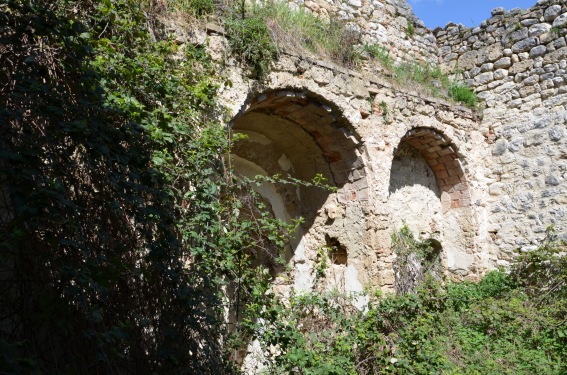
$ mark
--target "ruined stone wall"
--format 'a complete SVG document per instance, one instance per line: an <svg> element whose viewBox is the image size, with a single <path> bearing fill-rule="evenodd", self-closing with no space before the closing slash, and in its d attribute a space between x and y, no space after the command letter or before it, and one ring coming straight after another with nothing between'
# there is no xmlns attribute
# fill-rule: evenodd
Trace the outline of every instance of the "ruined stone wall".
<svg viewBox="0 0 567 375"><path fill-rule="evenodd" d="M462 70L465 79L483 101L483 120L479 128L491 150L491 157L487 160L489 193L487 218L490 237L489 246L492 261L506 266L516 249L530 250L541 240L547 226L553 225L563 239L567 239L567 189L565 181L567 174L567 38L567 0L540 0L530 9L523 11L518 9L508 12L500 8L492 10L492 17L473 29L468 29L460 25L451 25L435 31L439 46L440 60L446 70Z"/></svg>
<svg viewBox="0 0 567 375"><path fill-rule="evenodd" d="M400 61L415 60L433 63L437 61L437 46L432 32L426 28L423 22L413 14L410 6L403 0L286 0L295 7L302 7L316 15L327 18L337 18L347 22L348 26L361 33L363 43L370 45L377 45L385 47L389 50L394 61Z"/></svg>
<svg viewBox="0 0 567 375"><path fill-rule="evenodd" d="M338 67L328 62L307 60L299 56L282 54L266 79L261 82L249 80L236 61L224 71L234 86L221 89L222 100L232 112L231 130L248 135L248 139L238 142L234 150L236 156L258 166L268 174L281 173L307 179L321 172L338 191L333 193L300 189L294 194L285 193L285 186L275 187L284 201L295 201L288 211L291 217L302 215L305 219L289 257L293 278L277 280L276 287L281 292L291 288L297 291L338 287L346 292L362 292L366 286L391 290L394 283L393 258L390 242L391 233L406 223L418 237L438 239L443 249L442 256L449 277L453 279L477 279L488 267L488 254L484 252L483 221L487 190L484 184L484 160L489 156L483 135L477 131L479 119L473 111L435 98L420 97L414 93L397 90L379 77ZM316 270L323 260L330 266L321 274ZM333 250L345 251L339 260L334 259Z"/></svg>
<svg viewBox="0 0 567 375"><path fill-rule="evenodd" d="M277 279L275 286L281 293L338 287L347 292L360 292L367 286L391 290L394 283L393 259L389 235L406 223L417 237L437 239L441 246L441 258L449 278L474 280L493 267L509 264L514 248L530 249L540 241L547 225L553 225L564 238L567 234L565 176L567 169L567 85L565 72L567 68L567 1L540 0L529 12L494 10L493 17L472 30L453 24L431 33L419 22L404 0L307 1L297 3L324 17L341 17L360 29L367 43L386 45L399 60L438 61L446 71L462 70L464 78L476 91L485 106L479 113L449 102L396 88L371 72L346 70L329 62L282 52L273 64L271 73L261 81L251 79L241 63L226 53L228 46L222 27L211 27L183 38L207 45L212 57L224 66L220 73L233 85L220 88L221 101L231 114L227 127L248 137L235 145L232 158L236 170L244 176L281 174L308 180L320 172L338 192L331 192L273 183L257 190L270 205L276 217L288 220L302 216L305 220L291 242L287 257L292 274ZM406 35L408 19L417 27L413 36ZM325 260L330 266L322 272L318 266Z"/></svg>

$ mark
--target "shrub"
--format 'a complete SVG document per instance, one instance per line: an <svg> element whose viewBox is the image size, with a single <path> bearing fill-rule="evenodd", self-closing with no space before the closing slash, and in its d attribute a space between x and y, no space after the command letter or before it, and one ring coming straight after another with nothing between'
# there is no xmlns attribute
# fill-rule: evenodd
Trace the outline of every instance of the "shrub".
<svg viewBox="0 0 567 375"><path fill-rule="evenodd" d="M453 84L449 89L450 97L457 101L461 102L470 107L474 107L478 104L478 99L475 93L471 89L466 86L462 84Z"/></svg>
<svg viewBox="0 0 567 375"><path fill-rule="evenodd" d="M439 247L432 246L438 242L432 239L427 239L422 241L415 239L410 229L405 225L397 232L391 234L392 244L392 249L396 257L393 264L394 271L396 275L395 284L396 292L403 294L415 291L417 287L425 282L428 276L432 276L437 279L441 278L440 260Z"/></svg>
<svg viewBox="0 0 567 375"><path fill-rule="evenodd" d="M235 54L243 59L250 67L253 74L257 77L262 77L266 75L270 69L270 65L275 56L276 50L268 31L265 21L259 13L252 13L249 17L241 18L228 18L225 24L227 31L229 44Z"/></svg>
<svg viewBox="0 0 567 375"><path fill-rule="evenodd" d="M406 38L410 38L411 37L415 34L415 27L413 23L409 20L407 20L407 25L404 31L405 31Z"/></svg>
<svg viewBox="0 0 567 375"><path fill-rule="evenodd" d="M360 41L360 35L358 31L347 27L343 21L332 18L328 20L321 19L306 11L304 7L295 10L290 8L287 3L280 1L275 1L262 4L256 3L251 7L247 8L242 5L238 10L241 19L248 18L258 19L257 23L265 23L268 33L252 31L253 34L263 35L258 39L264 40L264 36L268 35L275 50L283 49L303 55L315 54L319 57L325 57L342 65L355 66L360 57L355 47ZM236 50L242 50L241 45L248 43L244 40L236 40L243 38L242 34L232 35L229 31L229 38L234 39L233 43L239 46ZM254 43L259 46L267 46L265 41ZM244 38L249 41L255 40L252 38ZM258 61L265 60L259 57ZM273 56L273 51L268 54ZM256 48L250 46L251 50Z"/></svg>

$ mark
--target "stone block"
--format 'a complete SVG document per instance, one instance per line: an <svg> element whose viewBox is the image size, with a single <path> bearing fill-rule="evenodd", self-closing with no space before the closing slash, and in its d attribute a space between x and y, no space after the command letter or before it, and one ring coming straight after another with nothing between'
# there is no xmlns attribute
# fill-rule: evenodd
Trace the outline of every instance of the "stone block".
<svg viewBox="0 0 567 375"><path fill-rule="evenodd" d="M496 141L492 149L492 153L494 156L498 156L504 154L508 148L508 142L504 139L500 139Z"/></svg>
<svg viewBox="0 0 567 375"><path fill-rule="evenodd" d="M561 61L567 59L567 47L563 47L561 48L556 50L552 52L546 54L543 59L543 64L545 65L553 63L556 63Z"/></svg>
<svg viewBox="0 0 567 375"><path fill-rule="evenodd" d="M503 57L494 62L494 68L496 69L507 68L511 66L512 65L511 58L509 57Z"/></svg>
<svg viewBox="0 0 567 375"><path fill-rule="evenodd" d="M530 26L529 31L529 36L531 37L535 37L548 33L551 28L551 25L547 23L541 23Z"/></svg>
<svg viewBox="0 0 567 375"><path fill-rule="evenodd" d="M530 57L533 58L544 55L547 51L547 47L544 45L540 45L535 47L530 50Z"/></svg>
<svg viewBox="0 0 567 375"><path fill-rule="evenodd" d="M526 38L516 43L512 46L512 50L514 53L518 53L528 51L532 48L536 46L539 42L537 38Z"/></svg>
<svg viewBox="0 0 567 375"><path fill-rule="evenodd" d="M515 74L519 73L524 72L532 68L534 64L534 61L530 60L525 60L527 61L518 62L513 64L509 70L510 75L511 74Z"/></svg>
<svg viewBox="0 0 567 375"><path fill-rule="evenodd" d="M495 71L494 72L494 79L497 80L501 80L508 76L508 70L504 69L499 69Z"/></svg>
<svg viewBox="0 0 567 375"><path fill-rule="evenodd" d="M475 83L480 85L485 84L486 84L493 81L494 80L494 76L493 72L484 72L486 73L482 73L475 77Z"/></svg>
<svg viewBox="0 0 567 375"><path fill-rule="evenodd" d="M478 59L479 52L475 50L474 50L463 53L458 59L458 64L459 68L465 70L469 70L475 67Z"/></svg>
<svg viewBox="0 0 567 375"><path fill-rule="evenodd" d="M509 38L514 42L517 42L526 39L528 36L528 28L524 27L514 31L510 34Z"/></svg>
<svg viewBox="0 0 567 375"><path fill-rule="evenodd" d="M555 27L559 28L565 26L567 23L567 13L563 13L554 20L552 26Z"/></svg>
<svg viewBox="0 0 567 375"><path fill-rule="evenodd" d="M544 11L544 15L543 16L545 21L549 22L553 21L560 15L561 11L561 5L556 4L549 7Z"/></svg>
<svg viewBox="0 0 567 375"><path fill-rule="evenodd" d="M522 82L524 85L531 86L532 86L539 82L540 79L538 75L533 75L528 77Z"/></svg>

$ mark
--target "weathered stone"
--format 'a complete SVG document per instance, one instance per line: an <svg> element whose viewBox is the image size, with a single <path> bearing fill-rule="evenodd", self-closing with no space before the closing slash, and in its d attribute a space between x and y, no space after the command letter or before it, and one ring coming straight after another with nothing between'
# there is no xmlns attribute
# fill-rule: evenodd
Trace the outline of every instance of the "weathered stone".
<svg viewBox="0 0 567 375"><path fill-rule="evenodd" d="M499 70L494 71L494 78L495 80L499 80L503 79L508 76L508 71L504 69L497 69Z"/></svg>
<svg viewBox="0 0 567 375"><path fill-rule="evenodd" d="M469 51L465 53L458 58L458 64L459 68L466 70L468 70L476 66L476 63L479 55L478 51Z"/></svg>
<svg viewBox="0 0 567 375"><path fill-rule="evenodd" d="M475 83L478 84L486 84L493 81L494 79L494 73L492 72L486 72L480 74L475 77Z"/></svg>
<svg viewBox="0 0 567 375"><path fill-rule="evenodd" d="M528 27L538 23L539 21L538 19L532 18L527 18L529 19L525 19L521 21L520 20L520 24L523 26L527 26Z"/></svg>
<svg viewBox="0 0 567 375"><path fill-rule="evenodd" d="M556 4L547 8L544 12L544 17L545 21L550 22L554 20L561 12L561 6L557 4Z"/></svg>
<svg viewBox="0 0 567 375"><path fill-rule="evenodd" d="M493 71L494 67L494 64L490 63L485 63L480 67L480 71L482 72Z"/></svg>
<svg viewBox="0 0 567 375"><path fill-rule="evenodd" d="M567 59L567 47L563 47L563 48L558 49L545 55L543 61L543 65L548 64L566 59Z"/></svg>
<svg viewBox="0 0 567 375"><path fill-rule="evenodd" d="M509 37L512 42L517 42L523 40L527 38L529 34L528 28L524 27L510 33Z"/></svg>
<svg viewBox="0 0 567 375"><path fill-rule="evenodd" d="M530 86L534 85L539 82L539 76L535 75L531 76L530 76L523 81L523 84L529 86Z"/></svg>
<svg viewBox="0 0 567 375"><path fill-rule="evenodd" d="M506 151L508 147L508 142L504 139L500 139L496 141L492 149L492 153L494 156L498 156L503 155Z"/></svg>
<svg viewBox="0 0 567 375"><path fill-rule="evenodd" d="M535 47L530 50L530 57L533 58L544 55L545 54L547 50L546 46L542 45L540 45Z"/></svg>
<svg viewBox="0 0 567 375"><path fill-rule="evenodd" d="M552 26L557 28L562 27L567 24L567 13L563 13L554 20Z"/></svg>
<svg viewBox="0 0 567 375"><path fill-rule="evenodd" d="M545 180L546 185L552 186L556 186L560 184L560 179L553 175L548 175L545 179Z"/></svg>
<svg viewBox="0 0 567 375"><path fill-rule="evenodd" d="M538 44L538 39L536 38L528 38L520 41L516 43L512 46L512 50L515 54L516 53L527 51L529 50Z"/></svg>
<svg viewBox="0 0 567 375"><path fill-rule="evenodd" d="M548 33L551 28L551 25L547 23L539 23L541 24L536 24L531 26L529 29L529 36L532 37L536 37L546 33Z"/></svg>
<svg viewBox="0 0 567 375"><path fill-rule="evenodd" d="M525 60L527 61L518 62L512 65L510 69L509 70L510 74L515 74L523 72L532 68L534 64L535 63L531 60Z"/></svg>
<svg viewBox="0 0 567 375"><path fill-rule="evenodd" d="M501 7L496 7L498 8L494 8L491 12L491 15L494 16L506 14L504 13L506 12L505 8Z"/></svg>
<svg viewBox="0 0 567 375"><path fill-rule="evenodd" d="M549 134L550 140L555 142L560 141L564 134L564 130L563 128L555 127L549 130Z"/></svg>
<svg viewBox="0 0 567 375"><path fill-rule="evenodd" d="M489 186L489 194L495 196L499 196L503 194L504 194L504 192L505 184L497 182L498 183L494 183Z"/></svg>

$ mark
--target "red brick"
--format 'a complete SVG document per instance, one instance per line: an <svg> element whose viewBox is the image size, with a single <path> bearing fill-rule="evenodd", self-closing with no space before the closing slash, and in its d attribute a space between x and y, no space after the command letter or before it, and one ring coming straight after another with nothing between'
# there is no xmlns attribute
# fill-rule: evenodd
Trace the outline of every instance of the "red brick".
<svg viewBox="0 0 567 375"><path fill-rule="evenodd" d="M431 152L425 151L427 152L423 152L422 155L425 159L430 160L434 160L438 158L440 156L435 152Z"/></svg>
<svg viewBox="0 0 567 375"><path fill-rule="evenodd" d="M432 167L439 164L436 159L431 159L427 160L430 167Z"/></svg>
<svg viewBox="0 0 567 375"><path fill-rule="evenodd" d="M436 172L447 170L446 169L444 164L438 164L436 165L431 167L432 170Z"/></svg>
<svg viewBox="0 0 567 375"><path fill-rule="evenodd" d="M446 163L454 160L455 159L455 155L453 154L448 154L450 155L445 155L438 158L437 161L440 163Z"/></svg>
<svg viewBox="0 0 567 375"><path fill-rule="evenodd" d="M462 172L460 168L452 168L454 169L449 169L447 170L449 175L452 176L461 176L462 174Z"/></svg>
<svg viewBox="0 0 567 375"><path fill-rule="evenodd" d="M455 159L445 162L445 167L446 165L447 169L452 169L457 168L461 169L461 166L458 160L459 159Z"/></svg>
<svg viewBox="0 0 567 375"><path fill-rule="evenodd" d="M452 186L460 182L460 179L458 177L452 176L453 177L448 177L446 180L447 185L451 185Z"/></svg>
<svg viewBox="0 0 567 375"><path fill-rule="evenodd" d="M445 178L449 177L449 175L447 171L443 170L444 171L440 171L436 173L436 177L439 178Z"/></svg>
<svg viewBox="0 0 567 375"><path fill-rule="evenodd" d="M334 152L326 152L325 154L329 163L334 163L339 161L342 160L340 153Z"/></svg>
<svg viewBox="0 0 567 375"><path fill-rule="evenodd" d="M445 148L441 149L443 150L438 151L438 154L442 156L445 155L454 154L454 151L449 147Z"/></svg>

